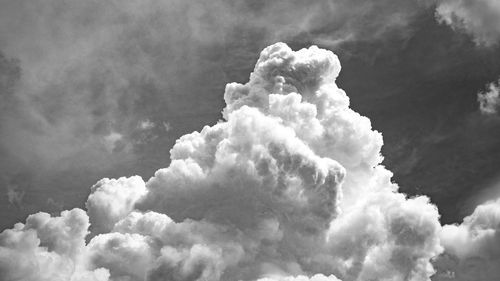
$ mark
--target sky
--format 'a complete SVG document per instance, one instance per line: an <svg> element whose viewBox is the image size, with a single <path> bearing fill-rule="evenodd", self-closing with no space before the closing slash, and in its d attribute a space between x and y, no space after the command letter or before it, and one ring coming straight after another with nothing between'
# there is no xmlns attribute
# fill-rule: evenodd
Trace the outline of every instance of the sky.
<svg viewBox="0 0 500 281"><path fill-rule="evenodd" d="M0 276L6 280L301 280L495 280L499 273L500 168L500 3L495 0L342 0L212 1L146 0L142 1L0 0L0 231Z"/></svg>

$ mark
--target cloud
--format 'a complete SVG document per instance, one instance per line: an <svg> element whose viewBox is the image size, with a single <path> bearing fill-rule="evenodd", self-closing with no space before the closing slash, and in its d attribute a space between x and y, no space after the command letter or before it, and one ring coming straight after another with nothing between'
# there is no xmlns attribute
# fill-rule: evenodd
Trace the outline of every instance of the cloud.
<svg viewBox="0 0 500 281"><path fill-rule="evenodd" d="M2 54L0 87L2 108L0 115L0 162L5 177L28 171L34 175L26 190L25 203L37 211L46 199L28 195L35 190L50 190L49 198L64 193L79 194L81 203L87 185L103 176L138 173L149 177L160 165L168 165L168 150L161 150L165 143L170 147L179 136L199 128L201 123L218 121L223 105L219 95L228 81L244 81L262 47L277 41L297 42L302 45L314 43L334 48L350 42L372 42L391 36L409 36L409 25L422 6L414 0L396 1L337 0L289 1L218 0L210 1L151 0L141 1L105 1L21 0L16 2L0 1L0 50ZM85 170L89 180L76 180L71 186L58 183L60 176ZM145 119L156 125L145 131ZM163 129L159 124L171 124Z"/></svg>
<svg viewBox="0 0 500 281"><path fill-rule="evenodd" d="M480 45L491 46L497 44L500 37L500 3L495 0L478 0L474 1L460 0L438 0L436 4L436 15L438 20L445 23L458 30L462 30L471 35L476 43Z"/></svg>
<svg viewBox="0 0 500 281"><path fill-rule="evenodd" d="M19 208L21 208L23 204L23 200L25 193L25 191L19 188L17 185L7 184L7 197L10 204L14 205Z"/></svg>
<svg viewBox="0 0 500 281"><path fill-rule="evenodd" d="M467 280L490 281L497 280L500 273L500 249L498 241L500 233L498 227L500 223L500 200L497 199L478 206L470 216L466 217L460 225L447 225L443 226L441 234L441 240L445 250L442 256L437 259L435 263L438 270L438 274L434 280Z"/></svg>
<svg viewBox="0 0 500 281"><path fill-rule="evenodd" d="M487 115L493 115L497 114L500 107L499 84L492 82L487 85L487 91L478 93L478 97L479 107L481 113Z"/></svg>
<svg viewBox="0 0 500 281"><path fill-rule="evenodd" d="M206 25L207 20L196 20L202 12L204 4L190 5L184 4L180 1L169 1L168 10L162 1L120 2L111 1L97 2L88 2L51 0L42 2L30 1L20 1L16 3L2 3L0 38L0 49L10 57L17 58L22 71L20 76L8 79L13 91L11 98L17 103L3 115L1 144L21 159L34 159L57 170L69 164L84 167L98 166L102 169L137 158L134 149L119 149L136 145L134 134L140 124L139 120L149 118L151 107L146 108L140 107L147 95L155 104L164 106L166 101L160 95L175 85L172 81L180 77L181 70L173 70L172 64L182 65L175 61L184 54L196 53L197 46L220 40L222 35L213 33L212 37L202 36L207 33L203 28L217 30L218 23L210 26ZM176 34L178 26L184 26L184 35ZM188 16L178 16L180 10L185 10ZM191 61L196 62L199 58L193 55ZM18 22L19 17L30 20ZM184 68L185 72L192 74L190 69ZM192 47L179 48L179 44ZM158 63L160 58L166 63Z"/></svg>
<svg viewBox="0 0 500 281"><path fill-rule="evenodd" d="M139 198L146 193L146 189L145 184L141 177L135 176L136 177L113 179L103 179L98 182L91 188L91 192L86 203L86 207L89 215L92 220L93 230L99 233L110 231L112 229L113 225L132 211L137 200L136 198Z"/></svg>
<svg viewBox="0 0 500 281"><path fill-rule="evenodd" d="M2 232L0 242L0 273L9 280L32 280L37 276L54 280L191 280L428 280L434 271L430 260L441 253L439 216L436 207L425 197L406 198L391 181L392 174L381 165L382 135L371 128L370 120L350 109L348 96L334 83L340 71L340 62L332 52L314 47L293 52L285 43L278 43L263 49L247 84L232 83L227 85L224 97L227 105L223 112L224 120L178 139L170 151L171 163L145 182L139 177L102 180L92 187L87 203L87 213L78 209L63 212L58 218L41 213L28 218L26 226L19 224L13 229ZM19 263L13 263L10 253L15 253ZM85 236L90 229L93 233L85 244Z"/></svg>
<svg viewBox="0 0 500 281"><path fill-rule="evenodd" d="M334 276L333 275L327 276L321 274L317 274L309 278L303 275L294 277L277 277L263 278L256 281L336 281L340 280L338 279Z"/></svg>
<svg viewBox="0 0 500 281"><path fill-rule="evenodd" d="M337 1L317 0L306 3L299 1L274 1L269 3L250 1L189 1L169 0L80 2L76 1L49 0L43 1L22 0L14 2L3 1L0 13L0 49L7 57L17 59L13 66L6 67L12 73L3 88L8 89L15 106L5 112L2 124L3 135L0 142L19 161L28 166L34 161L45 167L61 168L69 165L108 168L138 158L137 149L119 149L123 147L140 147L144 144L136 132L143 119L157 123L170 122L167 118L188 111L192 104L175 98L182 94L189 101L198 99L201 92L215 87L218 92L223 85L213 85L214 81L223 81L228 74L223 65L234 63L213 59L224 55L225 47L238 54L249 52L248 47L232 46L237 33L258 32L257 47L244 62L241 55L238 62L250 66L259 49L270 42L298 37L310 38L312 42L327 44L333 38L341 41L372 40L383 37L391 30L404 30L410 18L420 6L411 1L377 1ZM119 135L121 146L108 139ZM367 28L366 21L374 23ZM211 73L211 79L207 79L207 73ZM202 50L213 50L205 54ZM202 88L195 85L207 84Z"/></svg>
<svg viewBox="0 0 500 281"><path fill-rule="evenodd" d="M84 270L81 263L85 250L85 238L89 224L89 220L85 212L80 209L74 209L70 211L63 211L59 217L52 217L46 213L37 213L28 217L25 224L19 223L12 229L5 230L0 235L0 269L2 280L25 280L42 281L46 280L97 281L108 281L109 272L103 268L93 271Z"/></svg>

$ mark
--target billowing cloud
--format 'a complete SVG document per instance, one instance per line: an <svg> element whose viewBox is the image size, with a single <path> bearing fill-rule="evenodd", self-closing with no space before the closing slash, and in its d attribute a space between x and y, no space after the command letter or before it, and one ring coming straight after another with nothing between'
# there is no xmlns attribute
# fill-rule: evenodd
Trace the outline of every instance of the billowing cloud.
<svg viewBox="0 0 500 281"><path fill-rule="evenodd" d="M477 0L473 1L463 0L437 0L436 15L439 20L449 25L455 29L462 30L466 32L472 36L477 44L489 46L497 44L500 37L500 3L495 0Z"/></svg>
<svg viewBox="0 0 500 281"><path fill-rule="evenodd" d="M33 174L32 182L27 183L26 193L48 189L47 196L24 196L25 206L32 211L45 207L48 196L60 201L76 196L81 204L85 195L85 187L103 176L137 173L148 177L161 165L168 165L168 150L160 149L167 143L169 148L179 136L198 128L205 122L214 122L220 118L221 100L218 95L228 81L244 81L261 48L272 42L287 41L303 44L316 43L333 47L345 42L378 40L389 34L406 34L408 24L421 6L412 0L397 1L337 0L288 1L218 0L208 1L153 0L135 1L20 0L16 1L0 1L0 130L0 163L3 187L19 174L27 172ZM69 173L79 173L82 169L86 171L86 180L69 177L74 181L72 185L61 184ZM1 210L10 217L17 213Z"/></svg>
<svg viewBox="0 0 500 281"><path fill-rule="evenodd" d="M497 114L500 107L499 84L493 82L487 85L487 90L478 94L479 109L482 114L488 115L492 115Z"/></svg>
<svg viewBox="0 0 500 281"><path fill-rule="evenodd" d="M91 192L86 203L86 207L89 215L92 220L93 230L98 233L110 231L115 223L126 216L132 211L137 200L141 195L145 194L146 190L145 184L142 178L136 175L135 177L114 179L102 179L91 188Z"/></svg>
<svg viewBox="0 0 500 281"><path fill-rule="evenodd" d="M478 206L470 216L466 217L460 225L446 225L442 227L441 238L445 251L435 262L438 272L434 280L463 280L492 281L497 280L500 275L500 232L499 228L500 222L500 200L497 199Z"/></svg>
<svg viewBox="0 0 500 281"><path fill-rule="evenodd" d="M429 280L434 271L430 260L441 253L439 216L436 207L425 197L406 198L391 181L392 174L381 165L382 135L371 128L370 120L350 109L348 96L334 83L340 71L340 62L332 52L314 47L293 52L286 44L278 43L263 49L247 84L232 83L227 85L224 97L227 105L223 112L224 120L178 139L170 151L171 163L146 182L139 177L100 180L93 188L87 202L88 213L77 209L52 218L43 213L30 216L25 225L19 224L13 229L4 231L0 242L2 273L9 280L32 280L38 275L55 280L195 280ZM43 266L31 268L23 263L13 263L9 256L14 251L20 261ZM94 233L85 244L85 236L89 229Z"/></svg>
<svg viewBox="0 0 500 281"><path fill-rule="evenodd" d="M37 213L28 217L25 224L19 223L12 229L5 230L0 235L0 271L2 280L45 281L53 280L68 281L103 281L108 280L109 272L105 269L100 269L93 271L84 270L85 240L89 225L89 218L82 209L74 209L70 211L63 211L59 217L52 217L46 213Z"/></svg>

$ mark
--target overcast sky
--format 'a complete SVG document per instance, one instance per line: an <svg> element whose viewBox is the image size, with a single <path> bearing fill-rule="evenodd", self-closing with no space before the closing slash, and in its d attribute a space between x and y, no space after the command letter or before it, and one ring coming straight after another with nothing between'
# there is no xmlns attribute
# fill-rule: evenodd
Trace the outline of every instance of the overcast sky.
<svg viewBox="0 0 500 281"><path fill-rule="evenodd" d="M279 279L300 275L331 280L364 280L371 275L377 280L427 280L437 270L433 280L495 280L500 262L500 245L497 241L500 203L486 202L500 197L500 3L496 0L348 0L278 1L226 0L204 1L162 0L129 1L27 0L0 0L0 230L13 228L16 222L25 222L28 215L43 211L56 217L48 231L41 228L49 219L31 216L35 231L47 253L71 256L79 275L66 275L76 280L164 280L255 280L266 277ZM254 152L263 145L284 178L258 175L293 193L302 185L306 194L311 180L306 174L315 170L314 182L334 178L333 209L311 193L303 205L283 198L264 200L268 193L246 194L232 178L240 178L242 187L257 186L249 171L231 170L228 163L263 165ZM392 248L396 242L360 227L363 219L382 229L397 219L391 217L379 225L376 217L362 217L356 206L394 211L390 204L411 219L401 221L401 228L412 229L417 210L422 210L422 239L415 238L405 251ZM140 241L148 247L135 255L144 258L146 273L131 273L114 265L119 262L104 255L108 237L90 240L95 234L139 233ZM132 230L143 219L168 224L172 218L180 229L163 232L160 240L175 234L199 232L199 237L179 243L190 248L192 257L167 238L160 250L145 242L152 233ZM3 260L14 251L21 258L25 253L14 246L7 231L0 235L0 272L9 280L41 280L21 266L15 267ZM59 247L39 233L55 232L66 219L80 222L75 237L82 240ZM372 184L381 190L373 198L397 197L394 204L368 203ZM416 261L379 268L367 261L386 263L397 255ZM260 221L247 218L262 207L288 218L266 216ZM76 260L87 260L75 252L92 252L93 267L83 268ZM244 232L256 225L264 228L238 240L228 228ZM342 242L322 246L313 242L321 233ZM357 232L348 251L342 248L343 232ZM358 240L379 241L376 248L352 249ZM332 101L314 96L316 90L337 97ZM298 258L294 242L304 246L304 258ZM332 53L312 48L304 54L295 51L315 45ZM243 147L228 153L230 141ZM229 237L224 243L214 238L222 232ZM206 266L205 259L214 260L215 251L220 261ZM100 179L137 176L116 182ZM56 280L49 269L42 280ZM272 244L273 250L262 251L262 243ZM489 232L484 236L473 234L478 228ZM203 269L185 269L198 262ZM241 198L257 202L246 207ZM278 41L288 44L265 49ZM191 161L202 168L198 176ZM286 98L267 98L279 92ZM308 234L287 236L286 231ZM254 120L260 125L248 125L245 120ZM85 237L90 217L91 234ZM29 222L18 233L29 231ZM413 199L400 199L402 192ZM333 224L329 230L323 229L323 224ZM203 242L208 248L194 248ZM256 133L246 135L245 128ZM195 131L202 133L182 137Z"/></svg>

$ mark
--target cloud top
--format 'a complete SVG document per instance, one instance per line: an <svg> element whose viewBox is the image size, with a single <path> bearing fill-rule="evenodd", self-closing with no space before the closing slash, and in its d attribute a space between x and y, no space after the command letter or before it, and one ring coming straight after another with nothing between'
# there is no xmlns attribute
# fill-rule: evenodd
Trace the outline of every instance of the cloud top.
<svg viewBox="0 0 500 281"><path fill-rule="evenodd" d="M286 44L278 43L263 49L247 84L232 83L227 85L224 97L227 105L223 112L224 120L178 139L170 151L171 165L159 170L146 182L139 177L102 180L92 187L85 211L76 209L54 217L41 213L30 216L26 222L0 234L0 270L6 280L49 280L149 280L428 280L434 271L430 260L441 253L439 216L436 207L425 197L406 198L391 181L392 174L381 165L382 135L371 128L370 120L349 108L349 100L345 92L337 87L335 80L341 69L339 60L332 52L314 47L293 51ZM87 244L85 238L90 229L92 233Z"/></svg>

